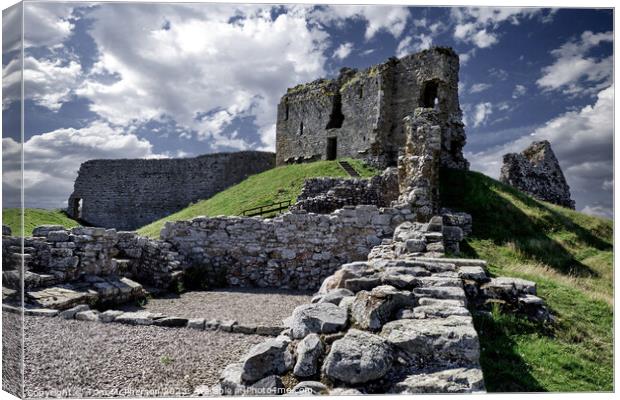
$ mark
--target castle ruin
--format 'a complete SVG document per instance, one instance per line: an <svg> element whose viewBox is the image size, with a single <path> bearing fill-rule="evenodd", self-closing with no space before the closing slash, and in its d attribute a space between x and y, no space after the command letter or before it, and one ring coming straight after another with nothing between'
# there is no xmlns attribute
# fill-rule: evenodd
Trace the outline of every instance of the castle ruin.
<svg viewBox="0 0 620 400"><path fill-rule="evenodd" d="M68 199L68 215L90 225L127 230L133 230L187 207L190 203L208 198L254 174L273 168L275 164L275 157L273 153L252 151L210 154L193 158L173 159L140 159L90 160L81 165L74 186L74 191Z"/></svg>
<svg viewBox="0 0 620 400"><path fill-rule="evenodd" d="M382 168L396 165L406 143L404 118L412 114L416 108L428 108L436 110L441 130L441 165L452 168L467 169L468 163L463 156L462 149L466 140L458 96L459 57L451 48L437 47L398 59L392 58L386 62L360 71L343 67L337 79L321 79L289 89L278 105L276 137L277 165L350 157L363 159L370 164Z"/></svg>

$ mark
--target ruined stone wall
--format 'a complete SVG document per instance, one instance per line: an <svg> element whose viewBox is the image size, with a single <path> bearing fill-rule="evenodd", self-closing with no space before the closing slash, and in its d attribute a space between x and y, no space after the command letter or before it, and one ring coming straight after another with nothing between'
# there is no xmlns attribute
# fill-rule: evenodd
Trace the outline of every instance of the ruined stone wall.
<svg viewBox="0 0 620 400"><path fill-rule="evenodd" d="M81 165L69 203L68 212L70 216L80 219L91 225L128 230L136 229L186 207L197 200L206 199L253 174L275 167L275 157L273 153L247 151L249 152L210 154L194 158L174 159L90 160Z"/></svg>
<svg viewBox="0 0 620 400"><path fill-rule="evenodd" d="M462 154L465 138L458 98L458 56L451 49L435 48L398 59L390 59L385 63L360 71L344 68L337 79L329 80L323 79L290 89L283 97L278 107L276 143L278 166L287 163L346 157L360 158L377 167L395 166L399 153L405 142L403 119L419 107L438 109L442 131L442 162L446 167L467 169L468 165ZM335 149L331 148L335 142Z"/></svg>
<svg viewBox="0 0 620 400"><path fill-rule="evenodd" d="M502 182L510 185L538 199L573 209L575 208L575 202L571 199L570 190L558 161L548 141L533 142L533 143L521 153L512 153L504 155L500 178Z"/></svg>
<svg viewBox="0 0 620 400"><path fill-rule="evenodd" d="M304 212L288 213L273 219L232 217L198 218L191 221L168 222L161 233L161 239L172 243L193 267L201 268L215 281L224 278L229 286L252 286L300 289L316 289L322 280L343 263L359 260L365 260L371 248L393 233L394 227L404 221L414 219L408 207L379 209L375 206L344 207L329 215L319 214L309 214Z"/></svg>
<svg viewBox="0 0 620 400"><path fill-rule="evenodd" d="M388 168L380 175L369 179L349 178L334 178L326 177L306 179L296 203L289 209L294 210L302 210L315 213L330 213L345 206L366 205L374 205L380 207L388 207L399 196L398 176L395 168Z"/></svg>

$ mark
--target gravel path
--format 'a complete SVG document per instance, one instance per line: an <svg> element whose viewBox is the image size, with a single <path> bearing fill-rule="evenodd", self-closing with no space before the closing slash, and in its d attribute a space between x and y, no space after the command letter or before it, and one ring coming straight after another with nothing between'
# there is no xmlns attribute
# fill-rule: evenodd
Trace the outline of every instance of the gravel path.
<svg viewBox="0 0 620 400"><path fill-rule="evenodd" d="M310 302L313 295L309 292L256 289L223 289L221 290L187 292L180 295L171 295L167 297L150 299L144 307L128 306L123 308L127 310L145 309L149 311L162 313L171 316L228 320L232 319L242 323L259 325L276 326L282 325L282 319L288 317L297 306Z"/></svg>
<svg viewBox="0 0 620 400"><path fill-rule="evenodd" d="M152 326L135 326L25 316L26 345L25 354L26 397L52 397L167 396L171 397L190 394L196 386L216 384L221 371L226 365L239 359L249 348L266 338L258 336L186 329L163 328Z"/></svg>
<svg viewBox="0 0 620 400"><path fill-rule="evenodd" d="M2 311L2 355L3 359L2 370L2 389L21 398L21 368L22 356L21 352L22 340L22 330L21 315Z"/></svg>

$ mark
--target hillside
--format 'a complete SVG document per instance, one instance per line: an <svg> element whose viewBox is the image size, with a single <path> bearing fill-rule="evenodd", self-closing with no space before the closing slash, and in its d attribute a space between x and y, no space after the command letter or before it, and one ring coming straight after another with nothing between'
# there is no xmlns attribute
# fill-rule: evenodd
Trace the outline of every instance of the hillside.
<svg viewBox="0 0 620 400"><path fill-rule="evenodd" d="M75 227L79 225L76 221L70 218L61 210L50 210L31 208L26 208L24 218L25 236L31 236L34 228L41 225L61 225L67 228ZM12 232L12 235L17 236L21 235L20 209L16 208L2 209L2 223L10 227Z"/></svg>
<svg viewBox="0 0 620 400"><path fill-rule="evenodd" d="M488 391L613 391L613 222L535 200L499 182L476 172L442 171L440 192L445 206L470 213L473 217L473 233L463 246L465 256L487 259L491 274L526 278L537 282L540 295L558 318L558 323L552 327L533 324L522 318L494 313L493 319L476 317L476 325L480 334L482 350L482 364Z"/></svg>
<svg viewBox="0 0 620 400"><path fill-rule="evenodd" d="M240 215L243 210L267 204L289 200L293 202L299 194L305 179L315 177L348 177L347 173L338 165L337 161L319 161L317 162L282 166L251 176L242 182L219 193L207 200L200 201L178 212L143 227L137 231L147 236L157 238L161 229L166 221L183 220L191 219L197 216ZM363 177L369 177L374 175L378 172L367 166L360 160L346 159Z"/></svg>

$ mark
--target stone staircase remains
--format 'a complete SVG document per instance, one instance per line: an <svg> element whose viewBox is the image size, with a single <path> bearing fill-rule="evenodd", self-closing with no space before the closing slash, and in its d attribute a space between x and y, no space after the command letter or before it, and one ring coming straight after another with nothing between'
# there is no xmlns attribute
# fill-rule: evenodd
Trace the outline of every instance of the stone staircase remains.
<svg viewBox="0 0 620 400"><path fill-rule="evenodd" d="M360 174L353 168L349 162L344 160L339 160L338 163L348 174L349 176L354 177L360 177Z"/></svg>

